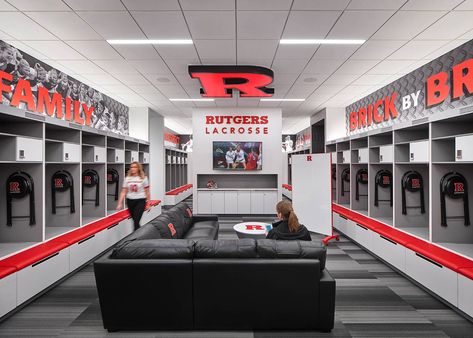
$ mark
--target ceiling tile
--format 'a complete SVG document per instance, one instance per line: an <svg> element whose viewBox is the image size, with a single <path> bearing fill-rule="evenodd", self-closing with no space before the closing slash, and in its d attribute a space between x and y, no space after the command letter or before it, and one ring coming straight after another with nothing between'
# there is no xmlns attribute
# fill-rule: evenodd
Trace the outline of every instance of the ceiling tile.
<svg viewBox="0 0 473 338"><path fill-rule="evenodd" d="M156 48L160 56L166 59L170 59L189 58L189 57L193 58L197 58L196 49L194 45L157 45Z"/></svg>
<svg viewBox="0 0 473 338"><path fill-rule="evenodd" d="M357 85L377 85L381 83L389 77L389 75L371 74L364 74L355 81L356 86Z"/></svg>
<svg viewBox="0 0 473 338"><path fill-rule="evenodd" d="M22 11L37 11L35 10L42 11L69 11L71 10L65 3L60 0L40 0L42 1L34 0L9 0L9 3L18 9Z"/></svg>
<svg viewBox="0 0 473 338"><path fill-rule="evenodd" d="M351 83L359 77L361 75L351 74L345 74L335 73L329 77L324 83L324 85L347 85Z"/></svg>
<svg viewBox="0 0 473 338"><path fill-rule="evenodd" d="M193 0L180 0L180 3L184 11L185 10L235 10L235 0L201 0L197 1Z"/></svg>
<svg viewBox="0 0 473 338"><path fill-rule="evenodd" d="M50 33L32 20L26 16L22 13L18 12L0 12L0 29L9 35L10 35L16 39L23 40L57 40L57 38Z"/></svg>
<svg viewBox="0 0 473 338"><path fill-rule="evenodd" d="M3 0L0 0L0 11L16 11L15 7L11 6L10 4Z"/></svg>
<svg viewBox="0 0 473 338"><path fill-rule="evenodd" d="M388 59L393 60L404 60L421 59L443 46L450 42L447 40L412 40L388 57Z"/></svg>
<svg viewBox="0 0 473 338"><path fill-rule="evenodd" d="M124 4L128 10L142 10L146 11L151 10L181 10L179 5L178 0L158 0L160 1L152 0L122 0Z"/></svg>
<svg viewBox="0 0 473 338"><path fill-rule="evenodd" d="M148 12L133 12L132 14L139 25L149 39L190 39L190 35L181 11L152 11Z"/></svg>
<svg viewBox="0 0 473 338"><path fill-rule="evenodd" d="M433 59L437 58L447 53L463 44L467 42L467 40L454 40L443 46L430 54L426 56L426 58Z"/></svg>
<svg viewBox="0 0 473 338"><path fill-rule="evenodd" d="M386 60L381 62L371 69L368 73L369 74L394 74L413 63L415 61L409 60Z"/></svg>
<svg viewBox="0 0 473 338"><path fill-rule="evenodd" d="M124 6L120 0L101 0L97 1L85 0L64 0L70 7L77 11L83 10L90 11L116 11L125 10Z"/></svg>
<svg viewBox="0 0 473 338"><path fill-rule="evenodd" d="M272 59L266 59L248 58L238 58L238 65L250 65L261 66L270 68L272 64Z"/></svg>
<svg viewBox="0 0 473 338"><path fill-rule="evenodd" d="M275 76L271 86L278 86L282 84L285 84L292 85L296 80L299 76L299 73L287 74L275 73Z"/></svg>
<svg viewBox="0 0 473 338"><path fill-rule="evenodd" d="M86 41L80 40L78 41L67 41L67 44L89 59L97 60L112 59L119 59L123 58L104 40L96 41Z"/></svg>
<svg viewBox="0 0 473 338"><path fill-rule="evenodd" d="M159 55L154 48L150 45L115 45L114 47L118 53L128 60L139 60L152 59L156 59L160 58Z"/></svg>
<svg viewBox="0 0 473 338"><path fill-rule="evenodd" d="M277 59L279 58L275 59L273 65L273 69L276 74L297 74L301 73L308 61L308 59Z"/></svg>
<svg viewBox="0 0 473 338"><path fill-rule="evenodd" d="M63 60L59 62L66 67L70 69L79 74L103 74L106 72L105 71L90 61L88 60Z"/></svg>
<svg viewBox="0 0 473 338"><path fill-rule="evenodd" d="M170 70L168 68L162 59L156 59L152 60L133 60L129 61L129 64L141 73L146 74L171 74Z"/></svg>
<svg viewBox="0 0 473 338"><path fill-rule="evenodd" d="M329 38L342 39L367 39L377 31L392 15L395 11L384 11L379 10L375 11L345 11L330 32L328 36Z"/></svg>
<svg viewBox="0 0 473 338"><path fill-rule="evenodd" d="M122 60L93 60L95 61L93 62L106 71L113 75L118 74L125 74L123 73L130 74L137 73L137 71L132 67L129 65L131 64L126 61Z"/></svg>
<svg viewBox="0 0 473 338"><path fill-rule="evenodd" d="M235 39L235 13L232 11L185 11L185 16L193 39Z"/></svg>
<svg viewBox="0 0 473 338"><path fill-rule="evenodd" d="M283 38L288 39L292 38L297 39L310 38L315 39L320 38L324 38L330 30L342 12L338 11L291 11L283 33Z"/></svg>
<svg viewBox="0 0 473 338"><path fill-rule="evenodd" d="M310 86L314 89L321 85L330 75L331 74L309 73L304 73L300 75L295 84L297 85L301 85Z"/></svg>
<svg viewBox="0 0 473 338"><path fill-rule="evenodd" d="M133 19L127 12L106 12L88 11L86 12L77 12L91 27L106 39L144 39L145 36ZM98 3L102 1L90 1L90 3Z"/></svg>
<svg viewBox="0 0 473 338"><path fill-rule="evenodd" d="M195 40L194 43L199 55L203 59L220 58L235 59L236 53L236 45L235 40Z"/></svg>
<svg viewBox="0 0 473 338"><path fill-rule="evenodd" d="M344 10L349 2L349 0L329 0L331 1L323 0L294 0L292 10Z"/></svg>
<svg viewBox="0 0 473 338"><path fill-rule="evenodd" d="M238 106L245 107L257 107L259 102L259 99L251 98L239 98L238 101Z"/></svg>
<svg viewBox="0 0 473 338"><path fill-rule="evenodd" d="M306 73L313 73L330 74L334 72L345 60L341 59L315 59L315 58L310 61L305 70Z"/></svg>
<svg viewBox="0 0 473 338"><path fill-rule="evenodd" d="M115 77L123 83L128 86L129 85L140 85L147 84L151 86L151 84L140 74L116 74Z"/></svg>
<svg viewBox="0 0 473 338"><path fill-rule="evenodd" d="M402 10L450 10L459 5L464 0L409 0L402 8Z"/></svg>
<svg viewBox="0 0 473 338"><path fill-rule="evenodd" d="M351 58L351 59L366 60L381 60L385 58L394 52L407 42L407 40L368 40L359 48Z"/></svg>
<svg viewBox="0 0 473 338"><path fill-rule="evenodd" d="M114 77L109 74L105 73L101 74L84 74L84 77L88 79L91 82L95 83L99 85L107 85L120 84L120 81L118 80Z"/></svg>
<svg viewBox="0 0 473 338"><path fill-rule="evenodd" d="M260 0L256 1L252 0L236 0L237 10L289 10L291 6L292 0Z"/></svg>
<svg viewBox="0 0 473 338"><path fill-rule="evenodd" d="M337 73L342 74L356 74L360 75L363 74L376 65L379 61L377 60L347 60L337 71Z"/></svg>
<svg viewBox="0 0 473 338"><path fill-rule="evenodd" d="M464 34L473 29L472 12L464 11L455 11L449 13L436 22L431 26L421 33L416 39L454 39Z"/></svg>
<svg viewBox="0 0 473 338"><path fill-rule="evenodd" d="M407 0L385 0L381 1L377 0L351 0L348 6L348 10L398 10Z"/></svg>
<svg viewBox="0 0 473 338"><path fill-rule="evenodd" d="M130 90L126 85L122 84L118 84L114 85L102 85L101 87L108 91L113 93L117 95L119 95L123 93L128 93Z"/></svg>
<svg viewBox="0 0 473 338"><path fill-rule="evenodd" d="M81 60L85 59L85 57L61 41L23 41L24 43L46 55L49 58L57 60Z"/></svg>
<svg viewBox="0 0 473 338"><path fill-rule="evenodd" d="M319 86L309 100L318 100L320 97L325 96L323 97L328 97L328 95L334 95L344 88L345 88L346 84L337 85L321 84L323 85Z"/></svg>
<svg viewBox="0 0 473 338"><path fill-rule="evenodd" d="M287 11L237 11L237 17L238 39L280 39L288 13Z"/></svg>
<svg viewBox="0 0 473 338"><path fill-rule="evenodd" d="M465 0L464 2L459 5L459 6L454 9L456 10L473 10L473 0Z"/></svg>
<svg viewBox="0 0 473 338"><path fill-rule="evenodd" d="M184 90L180 85L160 85L156 87L167 97L170 98L183 98L188 97L186 92Z"/></svg>
<svg viewBox="0 0 473 338"><path fill-rule="evenodd" d="M288 59L294 58L297 59L305 58L310 59L320 45L279 45L276 55L277 58Z"/></svg>
<svg viewBox="0 0 473 338"><path fill-rule="evenodd" d="M391 19L380 28L377 33L374 34L373 39L411 39L440 18L446 12L438 11L399 11L391 17Z"/></svg>
<svg viewBox="0 0 473 338"><path fill-rule="evenodd" d="M50 63L50 58L45 55L39 51L38 51L27 45L22 42L15 40L3 40L18 49L22 52L26 53L38 59L39 60L47 60L48 63Z"/></svg>
<svg viewBox="0 0 473 338"><path fill-rule="evenodd" d="M217 59L213 58L201 58L202 64L215 65L234 65L235 63L235 55L234 57L226 58L221 58Z"/></svg>
<svg viewBox="0 0 473 338"><path fill-rule="evenodd" d="M322 45L315 54L314 58L319 59L346 59L352 55L360 46L358 45Z"/></svg>
<svg viewBox="0 0 473 338"><path fill-rule="evenodd" d="M77 15L73 12L28 12L27 15L42 26L63 40L70 40L79 39L83 40L90 39L99 39L102 37L95 32L92 28Z"/></svg>
<svg viewBox="0 0 473 338"><path fill-rule="evenodd" d="M249 59L253 58L258 59L266 59L273 60L274 56L280 40L238 40L237 44L237 48L238 60L243 59Z"/></svg>
<svg viewBox="0 0 473 338"><path fill-rule="evenodd" d="M0 39L3 40L12 40L13 38L13 37L7 34L2 31L0 31Z"/></svg>
<svg viewBox="0 0 473 338"><path fill-rule="evenodd" d="M175 76L171 74L160 74L144 73L143 75L147 80L153 84L157 85L161 85L161 84L165 85L169 85L171 84L175 85L179 85L179 83Z"/></svg>
<svg viewBox="0 0 473 338"><path fill-rule="evenodd" d="M199 59L194 58L191 58L187 59L180 59L166 60L166 62L169 67L173 73L178 74L188 74L188 66L191 65L199 65L200 63Z"/></svg>

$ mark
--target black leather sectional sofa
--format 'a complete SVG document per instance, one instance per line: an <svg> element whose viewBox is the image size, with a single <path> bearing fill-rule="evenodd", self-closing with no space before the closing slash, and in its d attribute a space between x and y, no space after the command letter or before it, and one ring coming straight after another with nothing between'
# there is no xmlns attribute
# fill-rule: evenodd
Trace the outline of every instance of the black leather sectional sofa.
<svg viewBox="0 0 473 338"><path fill-rule="evenodd" d="M153 223L142 227L119 244L114 250L95 262L94 266L104 327L110 331L121 330L273 330L277 329L294 330L315 330L330 331L334 326L335 282L325 268L326 250L316 242L241 239L229 240L216 240L218 225L216 218L204 218L193 216L181 203L164 215L159 216ZM171 220L178 223L173 225L176 231L175 240L169 240L161 227Z"/></svg>

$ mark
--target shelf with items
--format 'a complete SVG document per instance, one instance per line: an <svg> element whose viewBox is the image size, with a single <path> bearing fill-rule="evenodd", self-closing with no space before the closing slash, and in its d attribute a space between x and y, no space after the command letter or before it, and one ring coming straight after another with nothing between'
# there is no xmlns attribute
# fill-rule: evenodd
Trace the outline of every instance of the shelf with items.
<svg viewBox="0 0 473 338"><path fill-rule="evenodd" d="M394 169L394 189L395 221L395 227L406 232L425 240L429 240L429 217L430 213L429 206L430 187L429 182L429 164L407 163L409 164L395 164Z"/></svg>

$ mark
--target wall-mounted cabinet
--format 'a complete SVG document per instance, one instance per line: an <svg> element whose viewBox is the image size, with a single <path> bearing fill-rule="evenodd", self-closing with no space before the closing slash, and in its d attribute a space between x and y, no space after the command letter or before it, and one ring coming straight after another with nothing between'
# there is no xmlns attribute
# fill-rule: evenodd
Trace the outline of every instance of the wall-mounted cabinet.
<svg viewBox="0 0 473 338"><path fill-rule="evenodd" d="M62 162L77 163L81 162L81 145L79 144L70 143L54 141L46 141L45 145L46 155L46 162L51 162L53 163L58 162Z"/></svg>
<svg viewBox="0 0 473 338"><path fill-rule="evenodd" d="M8 136L0 134L0 162L43 162L43 140L34 138L15 136Z"/></svg>

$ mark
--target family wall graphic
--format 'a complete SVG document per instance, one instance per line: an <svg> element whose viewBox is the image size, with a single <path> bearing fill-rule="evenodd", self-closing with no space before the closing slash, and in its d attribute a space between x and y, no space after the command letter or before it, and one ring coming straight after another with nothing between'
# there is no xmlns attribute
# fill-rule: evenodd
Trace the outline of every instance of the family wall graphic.
<svg viewBox="0 0 473 338"><path fill-rule="evenodd" d="M101 130L125 135L129 134L129 124L128 107L89 86L46 64L3 41L0 40L0 103L29 111Z"/></svg>
<svg viewBox="0 0 473 338"><path fill-rule="evenodd" d="M452 109L461 108L473 104L473 54L473 40L464 44L404 76L388 85L346 107L346 130L348 135L362 132L374 129L387 127L395 124L423 118L433 114L438 114Z"/></svg>

